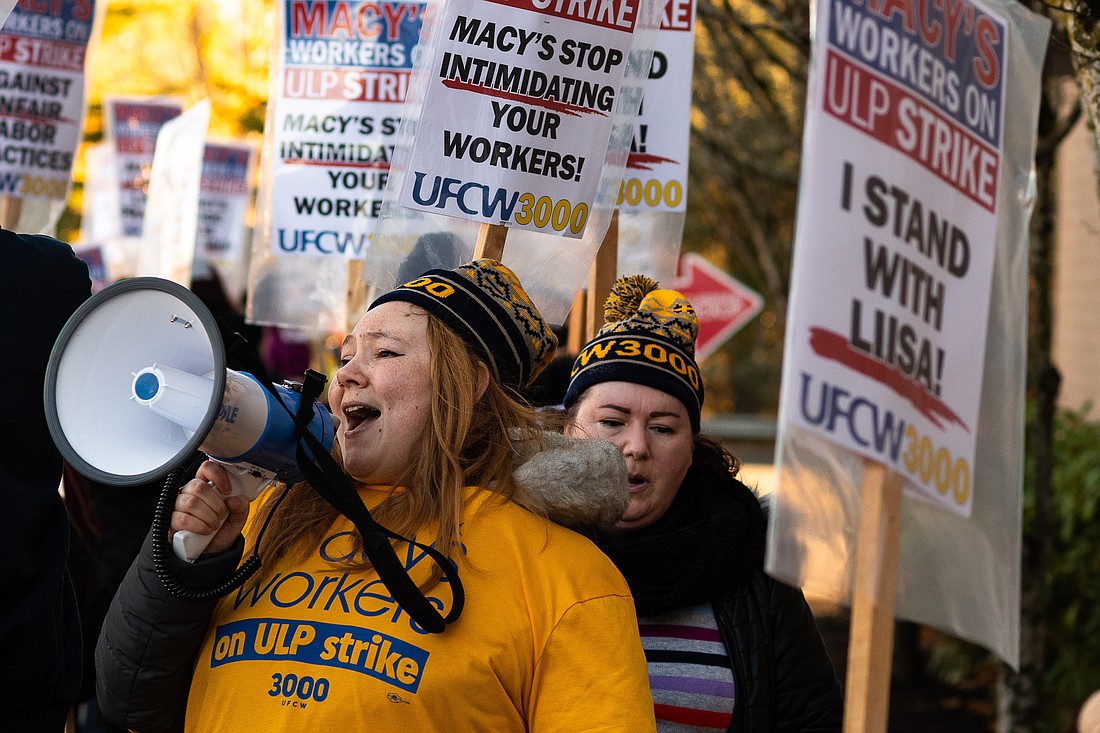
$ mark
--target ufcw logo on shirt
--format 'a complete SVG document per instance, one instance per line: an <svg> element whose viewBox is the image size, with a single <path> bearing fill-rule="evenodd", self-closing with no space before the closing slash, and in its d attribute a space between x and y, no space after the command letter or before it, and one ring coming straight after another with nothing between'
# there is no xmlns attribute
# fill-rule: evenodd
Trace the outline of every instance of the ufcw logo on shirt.
<svg viewBox="0 0 1100 733"><path fill-rule="evenodd" d="M402 640L364 627L268 618L241 620L217 627L210 663L212 668L239 661L293 661L362 673L412 693L416 692L429 655L427 651Z"/></svg>

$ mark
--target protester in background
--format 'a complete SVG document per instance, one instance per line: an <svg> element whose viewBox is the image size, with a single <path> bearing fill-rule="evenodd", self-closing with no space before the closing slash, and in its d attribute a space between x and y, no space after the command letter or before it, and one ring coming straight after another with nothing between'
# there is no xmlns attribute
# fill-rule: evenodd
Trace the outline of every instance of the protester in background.
<svg viewBox="0 0 1100 733"><path fill-rule="evenodd" d="M631 487L629 507L611 532L595 532L596 542L624 574L634 596L660 731L840 732L843 702L840 685L811 611L801 591L774 580L763 569L766 518L756 494L734 477L740 465L723 447L699 434L704 390L693 352L699 324L692 308L679 292L659 289L650 278L635 276L617 280L606 304L605 325L577 356L565 400L568 434L607 439L619 447L626 460Z"/></svg>
<svg viewBox="0 0 1100 733"><path fill-rule="evenodd" d="M462 252L467 249L460 238L454 233L444 230L424 233L418 237L409 253L401 262L396 279L396 283L408 283L431 269L451 269L463 263Z"/></svg>
<svg viewBox="0 0 1100 733"><path fill-rule="evenodd" d="M306 370L310 368L312 360L312 350L309 335L298 329L275 326L264 326L260 345L260 355L264 364L270 372L272 379L278 382L288 381L301 381Z"/></svg>
<svg viewBox="0 0 1100 733"><path fill-rule="evenodd" d="M200 270L196 268L189 289L197 296L213 315L220 328L223 340L227 341L234 333L238 333L255 348L259 348L263 328L248 322L245 317L243 307L231 298L222 278L217 269L208 264Z"/></svg>
<svg viewBox="0 0 1100 733"><path fill-rule="evenodd" d="M99 702L107 718L138 731L267 730L645 731L654 729L652 701L631 598L621 575L589 540L517 504L526 490L513 473L513 463L536 451L542 435L538 414L510 396L533 379L554 349L554 337L509 268L484 258L452 270L434 270L376 299L341 346L341 365L330 387L329 401L339 421L336 455L353 486L351 496L388 530L407 539L393 543L406 573L450 623L433 634L394 599L399 588L368 563L377 537L322 498L339 494L329 482L275 489L262 496L253 518L244 497L225 498L229 481L222 466L206 461L176 500L170 528L214 535L203 556L191 566L171 559L178 577L193 586L223 579L238 565L244 548L259 545L261 574L220 601L184 601L169 595L151 565L151 536L114 601L97 648ZM612 519L625 507L625 466L614 447L603 442L608 495L617 503ZM542 480L581 485L580 476L543 476ZM601 473L582 466L584 479L595 484ZM433 561L429 548L447 556Z"/></svg>
<svg viewBox="0 0 1100 733"><path fill-rule="evenodd" d="M0 429L0 488L4 505L0 517L0 596L5 600L0 619L0 718L6 731L61 731L78 694L82 664L80 622L72 581L67 568L70 538L68 516L59 491L63 461L49 433L43 400L44 380L51 350L66 321L92 293L87 265L76 257L69 246L50 237L0 230L0 274L4 281L0 291L0 340L5 344L2 371L8 386Z"/></svg>

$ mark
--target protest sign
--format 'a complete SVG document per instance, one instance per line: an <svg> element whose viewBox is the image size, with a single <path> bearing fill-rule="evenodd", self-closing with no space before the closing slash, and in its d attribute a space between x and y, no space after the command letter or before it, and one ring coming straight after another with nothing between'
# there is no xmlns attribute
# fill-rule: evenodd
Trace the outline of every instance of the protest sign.
<svg viewBox="0 0 1100 733"><path fill-rule="evenodd" d="M148 184L158 135L163 124L184 112L182 102L176 98L108 97L104 99L105 130L107 139L113 154L119 191L121 236L135 238L141 237Z"/></svg>
<svg viewBox="0 0 1100 733"><path fill-rule="evenodd" d="M277 54L273 60L272 89L262 153L261 187L257 201L257 220L249 278L249 320L315 332L344 327L349 262L363 257L379 214L412 67L416 59L424 6L422 2L363 2L328 0L285 0L279 3L280 19ZM278 295L288 288L298 295L296 300Z"/></svg>
<svg viewBox="0 0 1100 733"><path fill-rule="evenodd" d="M37 231L53 228L68 196L74 158L82 136L85 113L85 69L88 50L98 26L97 19L104 3L91 0L58 0L45 3L5 3L0 10L10 12L0 31L0 198L23 202L18 215L9 218L3 225L23 231ZM28 206L33 199L38 204Z"/></svg>
<svg viewBox="0 0 1100 733"><path fill-rule="evenodd" d="M124 238L121 234L121 217L120 190L114 158L113 146L106 142L86 145L84 152L84 182L81 209L81 227L77 244L95 246L102 254L108 284L123 278L133 276L137 254L137 238Z"/></svg>
<svg viewBox="0 0 1100 733"><path fill-rule="evenodd" d="M85 169L81 216L81 236L83 240L91 242L100 241L120 235L121 229L119 192L112 148L108 144L102 142L87 145L84 154L84 165Z"/></svg>
<svg viewBox="0 0 1100 733"><path fill-rule="evenodd" d="M694 47L694 2L690 0L667 0L661 27L657 35L652 64L636 123L627 165L628 173L622 184L618 200L620 211L648 210L667 211L685 211L690 132L691 94Z"/></svg>
<svg viewBox="0 0 1100 733"><path fill-rule="evenodd" d="M246 219L251 191L251 176L254 147L246 143L207 142L204 151L201 174L199 208L199 228L196 243L196 256L206 259L238 261L242 258Z"/></svg>
<svg viewBox="0 0 1100 733"><path fill-rule="evenodd" d="M271 205L273 252L278 255L302 255L362 257L381 204L393 148L420 30L422 3L412 2L388 3L293 0L282 4L285 12L276 90L273 140Z"/></svg>
<svg viewBox="0 0 1100 733"><path fill-rule="evenodd" d="M962 2L950 13L931 0L877 6L849 0L816 3L790 311L784 360L777 459L777 485L767 565L770 573L842 600L849 599L864 467L871 463L904 479L896 614L983 644L1012 664L1018 655L1018 567L1025 281L1028 205L1042 62L1049 22L1011 2Z"/></svg>
<svg viewBox="0 0 1100 733"><path fill-rule="evenodd" d="M638 0L585 5L541 2L500 3L483 0L456 0L445 4L441 40L433 56L436 78L429 84L424 104L435 112L420 120L399 202L405 207L576 238L582 235L600 181L599 168L610 139L612 117L638 12Z"/></svg>
<svg viewBox="0 0 1100 733"><path fill-rule="evenodd" d="M248 231L249 210L253 195L254 165L256 147L248 142L208 141L204 151L199 199L198 226L195 248L195 261L192 269L193 277L199 277L204 267L216 270L226 292L235 302L242 302L247 276L247 260L244 249L245 236Z"/></svg>
<svg viewBox="0 0 1100 733"><path fill-rule="evenodd" d="M644 94L632 138L626 173L617 201L619 211L618 276L642 272L663 283L675 276L686 214L694 52L695 0L666 0L660 28L656 38L651 69L644 87Z"/></svg>
<svg viewBox="0 0 1100 733"><path fill-rule="evenodd" d="M197 237L200 187L210 109L209 100L202 100L184 113L164 124L159 132L151 170L136 275L168 279L189 288Z"/></svg>
<svg viewBox="0 0 1100 733"><path fill-rule="evenodd" d="M623 0L591 5L542 0L504 4L489 0L464 0L430 5L421 64L415 69L380 220L363 266L363 281L380 290L388 289L422 237L446 233L461 242L463 257L478 251L478 242L500 245L507 234L506 264L517 274L548 321L562 323L608 229L625 166L644 79L648 74L663 2L659 0Z"/></svg>

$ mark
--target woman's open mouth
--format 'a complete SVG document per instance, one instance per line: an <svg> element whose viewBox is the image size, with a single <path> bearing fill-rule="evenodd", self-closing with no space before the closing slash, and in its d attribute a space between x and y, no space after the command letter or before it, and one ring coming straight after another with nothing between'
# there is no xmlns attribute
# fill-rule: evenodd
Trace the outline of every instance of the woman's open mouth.
<svg viewBox="0 0 1100 733"><path fill-rule="evenodd" d="M628 474L629 489L630 493L635 493L641 490L647 483L647 479L643 476L632 474Z"/></svg>
<svg viewBox="0 0 1100 733"><path fill-rule="evenodd" d="M344 409L344 414L346 427L345 433L353 432L364 424L372 421L376 419L381 415L378 409L363 405L356 405Z"/></svg>

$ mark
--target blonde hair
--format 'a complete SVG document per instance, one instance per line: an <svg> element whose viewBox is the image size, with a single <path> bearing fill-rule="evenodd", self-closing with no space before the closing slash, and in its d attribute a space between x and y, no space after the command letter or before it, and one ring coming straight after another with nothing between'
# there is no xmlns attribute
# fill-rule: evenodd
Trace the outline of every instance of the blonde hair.
<svg viewBox="0 0 1100 733"><path fill-rule="evenodd" d="M501 385L492 372L482 396L477 394L481 383L480 363L468 345L439 319L429 313L427 323L431 377L434 390L429 421L417 444L410 447L411 461L398 483L406 491L393 493L370 512L379 524L404 537L433 528L435 548L452 558L459 545L460 519L467 485L511 497L516 488L513 472L513 440L538 442L541 432L537 412ZM304 482L289 489L280 503L274 496L262 505L251 526L257 529L268 523L260 538L257 531L250 532L248 548L259 542L259 556L265 566L293 551L305 552L320 545L339 512ZM437 571L427 585L436 583L442 575ZM338 445L332 453L341 462ZM356 552L361 548L361 538L356 537Z"/></svg>

